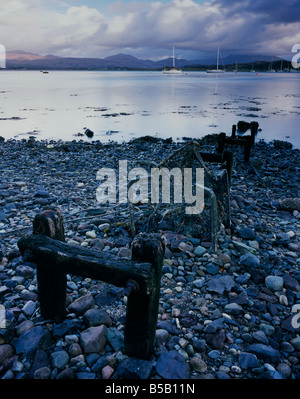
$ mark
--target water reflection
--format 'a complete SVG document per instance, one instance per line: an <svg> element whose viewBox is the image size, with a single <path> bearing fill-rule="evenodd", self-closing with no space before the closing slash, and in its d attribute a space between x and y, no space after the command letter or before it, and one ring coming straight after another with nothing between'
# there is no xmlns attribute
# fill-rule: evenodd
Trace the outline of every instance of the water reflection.
<svg viewBox="0 0 300 399"><path fill-rule="evenodd" d="M118 141L126 140L143 135L155 135L162 138L201 137L209 133L231 132L231 126L241 120L249 121L258 120L261 130L258 137L269 141L273 139L288 140L300 149L300 141L297 130L300 120L300 74L236 73L227 73L222 76L196 72L174 76L164 75L160 72L54 71L44 75L39 71L1 71L0 76L0 123L1 135L6 138L21 138L33 135L40 139L56 139L71 140L80 138L86 127L94 131L94 139L99 139L104 142L112 139Z"/></svg>

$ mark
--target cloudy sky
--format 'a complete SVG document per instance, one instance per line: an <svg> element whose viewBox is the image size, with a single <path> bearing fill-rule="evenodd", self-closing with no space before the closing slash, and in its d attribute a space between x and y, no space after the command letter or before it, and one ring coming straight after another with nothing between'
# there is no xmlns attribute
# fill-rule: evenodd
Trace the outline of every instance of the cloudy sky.
<svg viewBox="0 0 300 399"><path fill-rule="evenodd" d="M156 1L106 0L0 0L0 43L6 47L7 51L20 50L37 53L42 55L51 54L62 56L91 57L103 57L119 53L131 54L140 58L157 59L172 56L172 46L175 45L177 57L195 59L216 53L216 49L219 44L223 54L261 54L275 56L281 56L290 53L293 45L300 42L300 0L160 0Z"/></svg>

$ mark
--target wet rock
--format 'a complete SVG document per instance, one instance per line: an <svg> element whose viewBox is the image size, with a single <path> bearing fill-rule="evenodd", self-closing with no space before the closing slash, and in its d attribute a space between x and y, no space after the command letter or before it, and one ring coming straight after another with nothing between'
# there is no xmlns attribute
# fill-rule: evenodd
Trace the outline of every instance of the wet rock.
<svg viewBox="0 0 300 399"><path fill-rule="evenodd" d="M297 292L300 290L300 286L297 280L288 274L284 274L282 277L284 282L284 286L287 288Z"/></svg>
<svg viewBox="0 0 300 399"><path fill-rule="evenodd" d="M294 327L293 322L293 318L296 316L294 315L290 315L284 319L281 323L281 327L282 329L287 331L293 333L297 332L298 334L300 331L300 326L296 328ZM297 321L297 324L299 324L299 319L295 321Z"/></svg>
<svg viewBox="0 0 300 399"><path fill-rule="evenodd" d="M126 379L147 379L150 377L153 367L153 363L149 361L145 360L138 359L132 358L127 358L122 361L118 366L115 373L115 378Z"/></svg>
<svg viewBox="0 0 300 399"><path fill-rule="evenodd" d="M291 368L288 364L284 363L280 363L277 367L277 371L284 375L286 377L284 378L289 378L291 376L292 372Z"/></svg>
<svg viewBox="0 0 300 399"><path fill-rule="evenodd" d="M225 253L221 253L219 256L219 260L221 261L223 265L226 264L230 263L231 262L231 258L230 255L229 255Z"/></svg>
<svg viewBox="0 0 300 399"><path fill-rule="evenodd" d="M238 304L233 302L234 303L230 303L226 305L225 305L224 309L225 313L231 314L234 315L238 315L242 313L243 312L243 308L239 305Z"/></svg>
<svg viewBox="0 0 300 399"><path fill-rule="evenodd" d="M249 368L255 368L259 367L260 364L255 354L252 353L242 352L239 357L239 363L241 367L241 368L246 370Z"/></svg>
<svg viewBox="0 0 300 399"><path fill-rule="evenodd" d="M207 365L204 360L199 357L193 357L190 362L190 365L192 369L196 371L202 373L204 373L208 370Z"/></svg>
<svg viewBox="0 0 300 399"><path fill-rule="evenodd" d="M204 332L207 333L215 333L220 329L223 327L224 322L225 318L224 317L214 320L205 327Z"/></svg>
<svg viewBox="0 0 300 399"><path fill-rule="evenodd" d="M248 268L255 268L259 266L260 264L260 259L255 255L251 253L249 253L242 255L240 258L240 264Z"/></svg>
<svg viewBox="0 0 300 399"><path fill-rule="evenodd" d="M270 275L266 277L265 281L266 287L272 291L276 292L277 291L281 291L283 287L284 281L282 277Z"/></svg>
<svg viewBox="0 0 300 399"><path fill-rule="evenodd" d="M156 332L156 341L155 341L157 346L159 346L166 342L170 335L168 331L164 329L157 329Z"/></svg>
<svg viewBox="0 0 300 399"><path fill-rule="evenodd" d="M131 250L129 248L123 247L124 248L120 248L118 254L120 257L129 258L131 257Z"/></svg>
<svg viewBox="0 0 300 399"><path fill-rule="evenodd" d="M86 237L91 239L95 239L97 236L96 232L93 230L89 231L86 232Z"/></svg>
<svg viewBox="0 0 300 399"><path fill-rule="evenodd" d="M76 313L76 315L82 315L89 309L94 306L95 303L94 300L93 296L91 294L87 294L81 297L80 297L73 302L68 306L68 311L72 313Z"/></svg>
<svg viewBox="0 0 300 399"><path fill-rule="evenodd" d="M13 357L15 351L12 345L8 344L4 344L0 345L0 365L6 360Z"/></svg>
<svg viewBox="0 0 300 399"><path fill-rule="evenodd" d="M16 336L20 336L33 327L34 327L34 324L32 320L25 320L17 326L16 327Z"/></svg>
<svg viewBox="0 0 300 399"><path fill-rule="evenodd" d="M68 364L69 360L69 356L67 352L63 350L61 350L59 351L53 352L51 355L52 366L55 368L62 369Z"/></svg>
<svg viewBox="0 0 300 399"><path fill-rule="evenodd" d="M241 254L246 254L253 253L253 254L257 252L255 248L250 247L250 246L238 241L233 241L234 246L239 250Z"/></svg>
<svg viewBox="0 0 300 399"><path fill-rule="evenodd" d="M211 346L214 349L222 349L224 345L226 336L224 330L220 330L214 334L207 334L206 337L206 341L210 347Z"/></svg>
<svg viewBox="0 0 300 399"><path fill-rule="evenodd" d="M22 311L25 315L29 317L35 312L36 308L36 303L31 300L27 302L26 302L22 309Z"/></svg>
<svg viewBox="0 0 300 399"><path fill-rule="evenodd" d="M111 366L107 365L101 370L102 379L103 378L105 380L110 379L114 372L114 370Z"/></svg>
<svg viewBox="0 0 300 399"><path fill-rule="evenodd" d="M253 344L249 345L246 349L248 353L249 352L255 354L258 358L264 360L262 361L273 363L277 362L280 358L280 352L272 347L272 346L259 343L255 344Z"/></svg>
<svg viewBox="0 0 300 399"><path fill-rule="evenodd" d="M283 210L291 212L296 211L300 212L300 198L296 197L298 198L287 198L281 201L280 202L280 208Z"/></svg>
<svg viewBox="0 0 300 399"><path fill-rule="evenodd" d="M93 239L90 243L91 247L92 247L101 251L102 250L103 250L105 246L105 242L104 240L99 238L97 238Z"/></svg>
<svg viewBox="0 0 300 399"><path fill-rule="evenodd" d="M227 275L221 275L223 276L218 276L214 277L210 280L207 283L207 290L221 294L225 291L229 291L234 287L235 283L231 277Z"/></svg>
<svg viewBox="0 0 300 399"><path fill-rule="evenodd" d="M105 312L99 309L90 309L85 312L85 313L83 317L85 324L89 327L94 326L98 326L102 324L107 325L105 326L110 327L112 325L112 321L109 315Z"/></svg>
<svg viewBox="0 0 300 399"><path fill-rule="evenodd" d="M253 267L255 268L249 268L249 272L251 276L252 281L256 284L260 284L264 283L267 276L267 274L265 270Z"/></svg>
<svg viewBox="0 0 300 399"><path fill-rule="evenodd" d="M82 354L82 351L80 345L77 343L72 343L69 348L68 352L71 357L74 358Z"/></svg>
<svg viewBox="0 0 300 399"><path fill-rule="evenodd" d="M175 335L179 335L181 332L180 330L176 328L177 327L173 325L167 321L161 321L157 324L157 328L161 329L165 329L167 331L171 334Z"/></svg>
<svg viewBox="0 0 300 399"><path fill-rule="evenodd" d="M80 344L82 347L85 353L94 353L92 352L98 353L102 351L106 343L106 333L107 329L106 326L102 325L101 326L95 327L91 327L87 329L80 333Z"/></svg>
<svg viewBox="0 0 300 399"><path fill-rule="evenodd" d="M33 268L25 265L20 265L22 266L17 266L16 270L16 274L25 278L25 279L32 278L34 276L35 272Z"/></svg>
<svg viewBox="0 0 300 399"><path fill-rule="evenodd" d="M114 350L115 351L124 351L124 335L114 327L111 327L107 329L107 340Z"/></svg>
<svg viewBox="0 0 300 399"><path fill-rule="evenodd" d="M50 364L48 356L45 350L37 350L36 355L35 353L34 359L30 372L30 376L33 376L36 371L41 368L48 367L50 366Z"/></svg>
<svg viewBox="0 0 300 399"><path fill-rule="evenodd" d="M39 190L38 189L34 195L35 198L49 198L50 196L50 195L45 189L41 188Z"/></svg>
<svg viewBox="0 0 300 399"><path fill-rule="evenodd" d="M249 240L254 240L255 236L255 231L252 229L245 227L243 228L239 228L237 231L238 234L241 238Z"/></svg>
<svg viewBox="0 0 300 399"><path fill-rule="evenodd" d="M300 337L295 337L297 338L293 338L291 341L292 346L293 345L295 349L299 351L300 349Z"/></svg>
<svg viewBox="0 0 300 399"><path fill-rule="evenodd" d="M274 369L275 370L267 370L262 374L262 378L267 379L272 379L276 380L285 379L285 375L280 372Z"/></svg>
<svg viewBox="0 0 300 399"><path fill-rule="evenodd" d="M194 255L201 257L203 254L207 252L207 249L201 246L197 246L194 250Z"/></svg>
<svg viewBox="0 0 300 399"><path fill-rule="evenodd" d="M246 291L242 291L240 294L236 295L230 299L231 304L232 303L235 303L239 305L247 305L249 301L248 298Z"/></svg>
<svg viewBox="0 0 300 399"><path fill-rule="evenodd" d="M33 377L34 379L43 380L49 379L51 375L51 369L48 367L42 367L38 369L37 369L34 374Z"/></svg>
<svg viewBox="0 0 300 399"><path fill-rule="evenodd" d="M74 379L74 374L75 376L74 370L71 368L66 368L57 375L56 379L61 380Z"/></svg>
<svg viewBox="0 0 300 399"><path fill-rule="evenodd" d="M26 355L24 356L30 357L34 356L35 352L39 349L47 349L51 342L51 336L47 327L37 326L32 328L13 341L13 345L15 348L17 355L22 353Z"/></svg>
<svg viewBox="0 0 300 399"><path fill-rule="evenodd" d="M74 332L79 329L82 325L83 324L82 321L78 320L66 320L61 323L56 325L55 325L52 331L52 334L53 338L57 339L63 337L63 336L71 333Z"/></svg>
<svg viewBox="0 0 300 399"><path fill-rule="evenodd" d="M94 299L95 302L98 307L105 306L103 305L108 305L117 300L124 294L124 289L119 287L111 287L106 290L106 291L95 296Z"/></svg>
<svg viewBox="0 0 300 399"><path fill-rule="evenodd" d="M85 135L90 138L92 138L94 136L94 132L92 130L88 129L85 130Z"/></svg>
<svg viewBox="0 0 300 399"><path fill-rule="evenodd" d="M183 357L177 351L173 350L169 352L163 352L158 359L156 363L156 371L162 378L167 379L186 379L189 375L189 371L188 366Z"/></svg>
<svg viewBox="0 0 300 399"><path fill-rule="evenodd" d="M217 275L219 271L219 267L218 265L213 263L210 263L206 265L206 272L209 274L213 275Z"/></svg>

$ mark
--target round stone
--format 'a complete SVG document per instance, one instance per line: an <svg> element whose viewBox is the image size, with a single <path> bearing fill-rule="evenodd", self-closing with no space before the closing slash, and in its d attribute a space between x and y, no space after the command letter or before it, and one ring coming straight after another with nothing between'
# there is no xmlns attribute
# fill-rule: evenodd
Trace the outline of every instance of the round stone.
<svg viewBox="0 0 300 399"><path fill-rule="evenodd" d="M284 282L283 278L279 276L276 276L270 275L265 278L265 283L267 288L274 292L282 290Z"/></svg>
<svg viewBox="0 0 300 399"><path fill-rule="evenodd" d="M199 256L202 256L206 251L207 253L207 249L201 246L197 246L194 251L194 255L201 257Z"/></svg>
<svg viewBox="0 0 300 399"><path fill-rule="evenodd" d="M67 352L63 350L59 350L61 351L53 352L51 355L52 364L54 368L62 369L68 364L69 360L69 356Z"/></svg>
<svg viewBox="0 0 300 399"><path fill-rule="evenodd" d="M198 372L205 373L207 370L207 365L200 357L196 357L196 356L192 358L190 362L190 365L192 369Z"/></svg>
<svg viewBox="0 0 300 399"><path fill-rule="evenodd" d="M223 265L229 263L230 263L231 259L231 258L228 254L224 253L221 253L219 256L219 260L221 261Z"/></svg>

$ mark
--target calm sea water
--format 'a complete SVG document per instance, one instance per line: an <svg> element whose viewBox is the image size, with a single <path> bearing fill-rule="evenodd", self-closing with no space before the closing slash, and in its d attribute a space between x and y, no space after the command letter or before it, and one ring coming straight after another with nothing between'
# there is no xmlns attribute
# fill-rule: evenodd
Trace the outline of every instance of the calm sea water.
<svg viewBox="0 0 300 399"><path fill-rule="evenodd" d="M275 139L290 141L296 148L300 148L300 73L226 73L218 76L201 72L194 72L175 76L165 75L160 72L96 71L51 71L47 74L37 71L0 71L0 135L7 139L12 138L21 139L33 135L38 139L89 140L86 136L80 137L87 127L94 132L93 140L110 141L127 141L133 138L148 135L164 138L171 137L175 140L185 137L201 137L207 134L225 132L230 134L232 126L240 120L249 121L257 121L261 130L256 138L268 141Z"/></svg>

